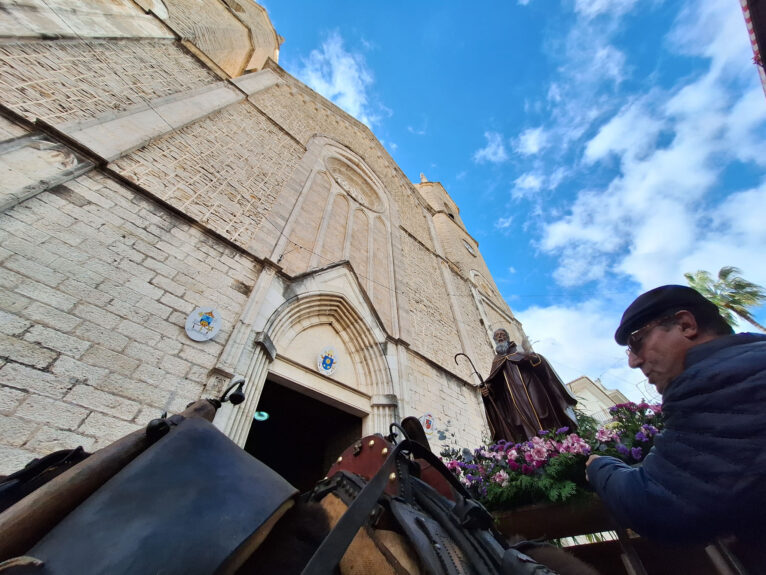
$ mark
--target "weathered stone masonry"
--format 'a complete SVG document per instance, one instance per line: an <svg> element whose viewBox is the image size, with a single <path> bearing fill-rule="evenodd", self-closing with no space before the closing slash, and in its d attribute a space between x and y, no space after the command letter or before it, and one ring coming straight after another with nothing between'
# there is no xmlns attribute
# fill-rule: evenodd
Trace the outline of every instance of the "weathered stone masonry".
<svg viewBox="0 0 766 575"><path fill-rule="evenodd" d="M106 2L95 0L50 5L32 0L0 14L0 273L0 474L13 471L37 455L78 445L95 450L166 411L177 411L196 398L217 394L235 372L248 377L246 410L254 409L266 377L275 374L302 384L363 418L364 432L383 431L392 418L431 413L438 423L434 445L477 445L486 433L482 405L470 369L451 360L456 352L469 353L485 373L492 358L489 334L503 324L523 343L523 332L505 304L447 192L437 183L411 184L369 129L283 71L275 62L281 42L261 7L210 1L205 25L189 17L188 0ZM183 333L188 312L202 304L213 304L222 313L222 331L211 341L197 344ZM333 379L317 375L314 362L321 340L334 342L348 361ZM224 410L217 424L241 444L247 436L248 419Z"/></svg>

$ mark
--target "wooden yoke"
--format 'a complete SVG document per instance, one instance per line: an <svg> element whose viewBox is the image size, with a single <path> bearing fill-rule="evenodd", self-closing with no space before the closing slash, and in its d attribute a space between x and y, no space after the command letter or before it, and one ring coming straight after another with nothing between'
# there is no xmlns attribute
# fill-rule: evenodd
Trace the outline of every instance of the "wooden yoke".
<svg viewBox="0 0 766 575"><path fill-rule="evenodd" d="M146 428L142 428L127 435L121 439L97 451L87 458L25 497L0 514L0 562L23 554L33 546L60 521L118 472L153 443L147 435ZM180 415L184 418L199 417L211 422L218 407L212 402L202 399L191 404Z"/></svg>

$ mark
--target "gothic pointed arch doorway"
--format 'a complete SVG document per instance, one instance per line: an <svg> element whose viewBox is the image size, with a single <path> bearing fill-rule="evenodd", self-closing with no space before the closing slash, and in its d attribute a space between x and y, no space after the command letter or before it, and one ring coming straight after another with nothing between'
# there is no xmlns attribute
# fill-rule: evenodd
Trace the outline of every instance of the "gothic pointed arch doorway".
<svg viewBox="0 0 766 575"><path fill-rule="evenodd" d="M224 357L233 359L229 373L241 374L245 380L245 403L235 407L225 404L214 421L230 438L300 486L305 479L308 485L323 477L332 461L344 448L363 435L386 431L399 412L399 395L392 374L399 360L399 350L393 345L380 319L348 262L342 262L289 280L277 275L254 296L249 334L243 331L231 341L242 342L230 352L225 350ZM334 361L332 370L323 369L321 363L329 348ZM269 419L259 421L259 412L269 413Z"/></svg>

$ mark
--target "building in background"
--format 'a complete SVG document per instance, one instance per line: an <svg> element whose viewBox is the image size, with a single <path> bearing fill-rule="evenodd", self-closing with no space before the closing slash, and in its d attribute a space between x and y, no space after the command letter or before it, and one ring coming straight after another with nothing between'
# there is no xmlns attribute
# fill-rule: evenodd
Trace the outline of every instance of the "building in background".
<svg viewBox="0 0 766 575"><path fill-rule="evenodd" d="M464 351L485 374L494 355L490 334L500 326L528 350L528 340L498 290L452 199L438 182L411 183L368 128L285 72L277 63L281 41L263 8L250 2L173 0L31 0L6 6L0 14L0 161L4 175L0 187L0 422L0 473L12 471L39 454L80 445L93 451L167 411L174 412L202 396L217 396L236 375L245 377L246 403L221 409L215 422L228 436L300 485L318 479L351 437L387 430L390 422L412 415L432 421L433 445L479 445L487 428L475 376L452 356Z"/></svg>
<svg viewBox="0 0 766 575"><path fill-rule="evenodd" d="M584 375L566 384L571 393L578 401L577 409L582 412L592 417L600 424L606 423L612 418L609 412L609 408L615 405L629 402L629 400L620 390L609 390L604 387L599 379L592 380Z"/></svg>

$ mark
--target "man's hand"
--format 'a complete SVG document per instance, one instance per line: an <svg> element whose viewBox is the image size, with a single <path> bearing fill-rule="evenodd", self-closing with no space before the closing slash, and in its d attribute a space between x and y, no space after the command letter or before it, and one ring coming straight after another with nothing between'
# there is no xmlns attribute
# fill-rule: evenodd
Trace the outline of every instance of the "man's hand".
<svg viewBox="0 0 766 575"><path fill-rule="evenodd" d="M590 464L596 459L602 456L594 454L587 459L586 464L586 480L590 480L588 476L587 469Z"/></svg>
<svg viewBox="0 0 766 575"><path fill-rule="evenodd" d="M484 397L488 397L490 392L489 388L486 384L482 384L479 386L481 394Z"/></svg>

